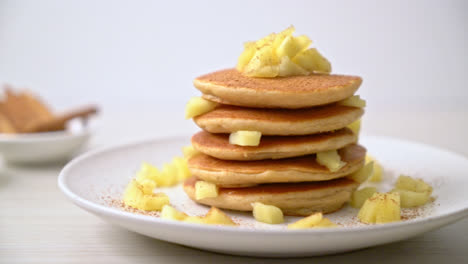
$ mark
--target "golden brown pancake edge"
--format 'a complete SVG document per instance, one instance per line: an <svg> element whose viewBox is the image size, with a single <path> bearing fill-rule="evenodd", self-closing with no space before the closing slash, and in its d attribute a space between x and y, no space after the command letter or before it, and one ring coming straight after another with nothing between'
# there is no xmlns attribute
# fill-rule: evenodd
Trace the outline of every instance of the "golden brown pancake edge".
<svg viewBox="0 0 468 264"><path fill-rule="evenodd" d="M364 113L363 108L352 107L333 104L329 105L302 109L268 109L248 108L233 106L221 105L211 111L193 118L194 122L202 129L212 133L229 133L241 130L258 131L265 135L306 135L337 130L345 127L361 117Z"/></svg>
<svg viewBox="0 0 468 264"><path fill-rule="evenodd" d="M281 184L281 183L261 185L252 187L240 188L219 188L218 196L199 200L195 200L195 184L198 180L195 176L184 182L184 190L191 199L198 203L225 209L244 211L252 211L251 203L256 202L260 202L279 207L285 215L302 215L306 216L319 211L323 213L329 213L340 209L350 198L352 192L358 187L358 183L345 178L323 182L313 183L293 183Z"/></svg>
<svg viewBox="0 0 468 264"><path fill-rule="evenodd" d="M343 148L338 151L342 160L348 164L336 172L331 172L325 167L317 163L315 155L310 155L292 158L273 160L241 161L225 160L220 160L204 154L199 154L189 159L188 162L189 169L193 175L197 175L200 179L211 182L224 187L230 186L235 187L251 186L259 184L270 183L324 181L344 177L358 170L364 165L366 150L361 145L352 144Z"/></svg>
<svg viewBox="0 0 468 264"><path fill-rule="evenodd" d="M259 146L244 146L234 145L229 143L229 134L213 134L205 131L201 131L192 136L191 142L193 147L204 154L220 159L229 160L252 160L275 159L294 157L307 155L323 151L335 149L339 149L349 144L356 142L357 138L355 134L348 128L344 128L339 130L319 134L300 136L262 136Z"/></svg>
<svg viewBox="0 0 468 264"><path fill-rule="evenodd" d="M251 107L280 108L288 108L295 109L327 104L341 100L351 96L356 92L362 82L361 78L357 76L314 74L306 76L295 76L272 78L255 78L245 76L235 69L226 69L199 76L194 81L194 86L207 96L209 99L227 104Z"/></svg>

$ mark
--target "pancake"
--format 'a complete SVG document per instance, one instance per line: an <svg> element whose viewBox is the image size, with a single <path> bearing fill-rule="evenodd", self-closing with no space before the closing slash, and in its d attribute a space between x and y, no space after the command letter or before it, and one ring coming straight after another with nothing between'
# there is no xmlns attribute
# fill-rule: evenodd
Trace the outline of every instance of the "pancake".
<svg viewBox="0 0 468 264"><path fill-rule="evenodd" d="M366 150L361 146L353 144L343 148L338 151L342 161L346 162L346 165L336 172L329 171L328 168L317 163L315 155L311 155L299 157L275 160L241 161L223 160L217 159L202 153L194 156L188 160L188 166L191 173L201 179L207 181L211 182L223 187L242 187L268 183L300 182L317 181L324 181L343 177L356 171L364 165Z"/></svg>
<svg viewBox="0 0 468 264"><path fill-rule="evenodd" d="M328 150L339 149L357 141L357 138L349 128L345 128L332 132L327 132L319 134L302 136L266 136L262 137L259 146L243 146L233 145L229 143L229 134L214 134L204 131L199 132L193 136L191 141L194 148L203 153L216 158L226 160L253 160L276 159L302 156Z"/></svg>
<svg viewBox="0 0 468 264"><path fill-rule="evenodd" d="M244 188L219 188L218 197L206 198L199 200L195 200L195 184L198 179L194 176L184 182L184 190L191 199L199 203L220 208L242 211L252 211L252 203L257 202L261 202L265 204L274 205L280 208L285 215L291 215L308 216L315 212L330 213L339 209L349 200L352 193L359 185L357 182L346 178L322 182L304 183L268 184Z"/></svg>
<svg viewBox="0 0 468 264"><path fill-rule="evenodd" d="M243 75L235 69L227 69L200 76L194 80L194 86L203 93L205 98L214 101L225 104L261 108L288 108L292 109L309 107L327 104L341 100L351 96L356 92L362 82L362 78L355 76L337 75L315 74L304 76L295 76L272 78L256 78L248 77Z"/></svg>
<svg viewBox="0 0 468 264"><path fill-rule="evenodd" d="M345 127L361 117L365 111L361 108L330 104L331 105L300 109L271 109L247 108L235 106L221 105L211 111L193 118L194 122L201 128L212 133L229 133L241 130L258 131L265 135L306 135L337 130Z"/></svg>

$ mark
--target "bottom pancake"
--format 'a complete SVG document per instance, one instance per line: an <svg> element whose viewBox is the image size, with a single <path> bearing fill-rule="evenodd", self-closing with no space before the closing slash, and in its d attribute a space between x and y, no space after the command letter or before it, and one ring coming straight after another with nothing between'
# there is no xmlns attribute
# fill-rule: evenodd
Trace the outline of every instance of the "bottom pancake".
<svg viewBox="0 0 468 264"><path fill-rule="evenodd" d="M206 198L198 200L195 199L195 184L198 180L195 176L184 182L184 190L191 199L201 204L226 209L241 211L253 211L251 203L258 202L279 207L285 215L307 216L315 212L330 213L340 209L350 198L353 191L357 188L359 184L351 179L345 178L321 182L307 183L293 183L267 184L243 188L219 188L218 197Z"/></svg>

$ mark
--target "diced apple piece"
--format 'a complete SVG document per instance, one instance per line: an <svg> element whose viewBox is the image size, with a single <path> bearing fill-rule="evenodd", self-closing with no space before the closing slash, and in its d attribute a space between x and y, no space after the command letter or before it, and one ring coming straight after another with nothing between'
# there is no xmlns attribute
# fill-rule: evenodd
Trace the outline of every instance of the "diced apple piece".
<svg viewBox="0 0 468 264"><path fill-rule="evenodd" d="M246 75L252 77L271 77L282 76L307 75L313 72L324 73L329 73L331 70L331 65L328 60L321 55L315 48L307 49L313 42L307 36L303 35L295 37L291 35L296 31L292 26L277 34L273 33L255 42L248 42L244 44L244 49L238 59L237 70L242 72ZM285 58L291 59L292 62L285 60Z"/></svg>
<svg viewBox="0 0 468 264"><path fill-rule="evenodd" d="M142 200L141 203L142 204L141 209L151 211L156 211L154 210L160 211L164 205L166 205L170 204L169 198L165 193L159 192L161 193L156 193L148 195L144 195Z"/></svg>
<svg viewBox="0 0 468 264"><path fill-rule="evenodd" d="M286 36L276 49L276 53L279 58L283 57L284 56L294 55L296 54L298 49L297 48L293 39L295 38L291 35L288 36Z"/></svg>
<svg viewBox="0 0 468 264"><path fill-rule="evenodd" d="M274 42L277 37L277 35L276 33L272 33L262 38L255 42L251 42L254 43L255 43L256 48L259 49L265 46L272 46Z"/></svg>
<svg viewBox="0 0 468 264"><path fill-rule="evenodd" d="M293 223L289 224L288 224L287 228L290 229L301 229L310 228L320 223L323 217L322 213L318 212L320 213L316 213L309 216L301 219Z"/></svg>
<svg viewBox="0 0 468 264"><path fill-rule="evenodd" d="M238 71L242 71L252 58L254 55L256 51L256 46L254 42L248 42L244 44L244 50L241 54L238 59L238 62L236 68Z"/></svg>
<svg viewBox="0 0 468 264"><path fill-rule="evenodd" d="M377 189L374 187L367 187L362 189L361 189L354 192L351 197L350 202L349 202L352 207L357 208L361 208L365 201L369 198L375 193L377 192Z"/></svg>
<svg viewBox="0 0 468 264"><path fill-rule="evenodd" d="M211 208L208 213L204 216L205 223L209 224L222 225L237 225L231 218L222 211L215 207L211 207Z"/></svg>
<svg viewBox="0 0 468 264"><path fill-rule="evenodd" d="M189 171L187 160L183 158L177 157L176 156L173 160L173 164L177 167L177 182L180 182L190 177L191 176L190 169Z"/></svg>
<svg viewBox="0 0 468 264"><path fill-rule="evenodd" d="M359 136L361 125L361 119L359 119L355 121L348 125L347 127L351 129L355 135Z"/></svg>
<svg viewBox="0 0 468 264"><path fill-rule="evenodd" d="M302 51L302 52L298 53L294 58L293 56L292 61L308 71L311 72L330 73L331 71L331 65L329 61L319 53L317 49L313 48Z"/></svg>
<svg viewBox="0 0 468 264"><path fill-rule="evenodd" d="M299 53L306 50L312 43L312 40L308 37L305 35L299 35L301 36L294 37L294 39L298 48L298 52L291 57L289 58L292 58L296 56Z"/></svg>
<svg viewBox="0 0 468 264"><path fill-rule="evenodd" d="M177 167L172 163L164 163L163 166L162 170L158 177L157 177L155 181L158 187L167 187L175 185L177 182Z"/></svg>
<svg viewBox="0 0 468 264"><path fill-rule="evenodd" d="M218 104L200 97L194 97L189 100L189 101L186 106L185 111L185 118L188 119L198 116L213 110Z"/></svg>
<svg viewBox="0 0 468 264"><path fill-rule="evenodd" d="M187 219L188 215L175 209L175 208L169 205L164 205L161 212L161 218L174 220L179 221L183 221L186 217Z"/></svg>
<svg viewBox="0 0 468 264"><path fill-rule="evenodd" d="M195 194L196 200L200 200L200 199L216 197L218 196L218 187L214 184L209 182L203 181L197 181L195 185Z"/></svg>
<svg viewBox="0 0 468 264"><path fill-rule="evenodd" d="M316 155L316 159L319 164L324 166L328 168L331 172L335 172L339 170L346 165L346 162L341 161L341 158L338 153L337 150L331 150L327 151L319 152Z"/></svg>
<svg viewBox="0 0 468 264"><path fill-rule="evenodd" d="M134 208L150 211L161 210L164 205L169 204L169 197L163 193L149 194L144 194L142 185L139 184L136 180L132 180L128 186L124 194L124 198L123 200L125 204Z"/></svg>
<svg viewBox="0 0 468 264"><path fill-rule="evenodd" d="M141 184L143 194L152 194L155 188L156 188L156 184L153 180L149 179L145 179L139 182L139 184Z"/></svg>
<svg viewBox="0 0 468 264"><path fill-rule="evenodd" d="M137 181L141 181L146 179L150 179L154 181L155 181L158 176L159 178L160 171L155 167L149 164L150 163L143 162L139 171L137 172L136 177Z"/></svg>
<svg viewBox="0 0 468 264"><path fill-rule="evenodd" d="M287 55L290 59L291 58L295 57L298 53L303 51L307 49L307 48L312 42L307 36L303 35L298 37L294 37L290 35L285 38L281 44L277 47L276 52L277 56L281 58Z"/></svg>
<svg viewBox="0 0 468 264"><path fill-rule="evenodd" d="M273 46L275 50L281 45L286 37L290 36L294 33L295 29L293 26L291 26L281 32L277 34L275 39L273 42Z"/></svg>
<svg viewBox="0 0 468 264"><path fill-rule="evenodd" d="M396 188L391 192L399 193L401 197L401 203L403 208L415 207L423 205L430 201L430 197L433 191L432 186L420 179L415 179L401 174L396 183Z"/></svg>
<svg viewBox="0 0 468 264"><path fill-rule="evenodd" d="M348 106L353 107L362 108L366 106L366 101L362 99L361 99L359 95L354 95L352 96L347 98L343 100L338 102L339 105Z"/></svg>
<svg viewBox="0 0 468 264"><path fill-rule="evenodd" d="M125 204L129 206L136 207L137 201L143 194L142 187L136 180L131 180L129 184L127 186L124 193L123 200Z"/></svg>
<svg viewBox="0 0 468 264"><path fill-rule="evenodd" d="M332 222L332 221L327 218L322 218L322 219L318 224L313 227L314 228L327 228L340 226L336 224Z"/></svg>
<svg viewBox="0 0 468 264"><path fill-rule="evenodd" d="M408 176L402 175L401 174L397 180L395 188L396 187L397 189L406 190L417 192L427 192L431 195L433 188L428 184L422 180L420 179L415 179Z"/></svg>
<svg viewBox="0 0 468 264"><path fill-rule="evenodd" d="M361 222L366 223L375 223L376 221L377 206L380 204L374 200L372 201L370 200L372 197L365 201L358 214L358 218Z"/></svg>
<svg viewBox="0 0 468 264"><path fill-rule="evenodd" d="M303 75L309 75L309 72L302 68L298 65L292 62L289 57L285 56L286 57L282 57L281 62L279 66L279 76L284 76Z"/></svg>
<svg viewBox="0 0 468 264"><path fill-rule="evenodd" d="M139 207L137 208L149 211L161 210L163 206L169 204L169 198L166 194L162 193L155 193L157 194L145 195L143 196Z"/></svg>
<svg viewBox="0 0 468 264"><path fill-rule="evenodd" d="M257 146L260 144L260 140L262 135L261 132L255 131L238 131L230 134L229 141L229 143L233 145L246 146Z"/></svg>
<svg viewBox="0 0 468 264"><path fill-rule="evenodd" d="M369 155L366 155L366 162L370 162L373 161L374 163L374 167L372 175L370 176L368 180L371 182L381 182L383 177L383 168L381 164L374 158Z"/></svg>
<svg viewBox="0 0 468 264"><path fill-rule="evenodd" d="M229 225L233 226L237 225L230 217L216 207L212 207L209 211L205 216L190 216L186 217L183 221L185 222L202 224L221 225Z"/></svg>
<svg viewBox="0 0 468 264"><path fill-rule="evenodd" d="M374 161L374 167L373 174L369 177L369 181L374 182L380 182L382 181L383 173L383 167L376 161Z"/></svg>
<svg viewBox="0 0 468 264"><path fill-rule="evenodd" d="M255 77L274 77L278 75L279 68L278 66L280 62L273 49L272 45L266 45L257 49L254 55L247 65L246 65L244 69L244 73L248 76Z"/></svg>
<svg viewBox="0 0 468 264"><path fill-rule="evenodd" d="M337 225L327 218L323 217L322 213L316 213L309 216L299 220L296 222L288 225L287 228L290 229L296 229L315 228L335 227L339 225Z"/></svg>
<svg viewBox="0 0 468 264"><path fill-rule="evenodd" d="M358 214L358 218L361 222L373 224L374 223L384 223L397 221L401 221L400 208L400 197L398 193L374 193L373 196L365 201Z"/></svg>
<svg viewBox="0 0 468 264"><path fill-rule="evenodd" d="M146 189L154 189L154 187L165 187L172 186L190 177L191 176L186 159L179 157L175 157L171 163L167 163L163 165L162 172L155 167L147 163L143 163L141 169L137 172L136 179L140 184L145 186ZM152 181L155 185L153 188Z"/></svg>
<svg viewBox="0 0 468 264"><path fill-rule="evenodd" d="M376 223L386 223L390 222L399 221L401 220L400 196L391 194L392 197L384 201L383 205L378 207L378 210L376 214Z"/></svg>
<svg viewBox="0 0 468 264"><path fill-rule="evenodd" d="M408 208L421 206L429 202L430 200L430 196L431 196L430 192L418 192L406 190L398 189L394 189L390 192L395 192L399 193L401 201L401 207L404 208Z"/></svg>
<svg viewBox="0 0 468 264"><path fill-rule="evenodd" d="M182 148L184 158L188 160L189 159L194 156L200 153L199 151L195 149L191 144L190 146L186 146Z"/></svg>
<svg viewBox="0 0 468 264"><path fill-rule="evenodd" d="M256 202L252 204L253 210L253 215L256 220L260 222L271 224L279 224L284 222L283 214L280 208L277 207L272 205L266 205L262 203L258 202Z"/></svg>
<svg viewBox="0 0 468 264"><path fill-rule="evenodd" d="M370 162L349 176L348 177L359 183L363 183L365 181L373 174L374 164L373 162Z"/></svg>

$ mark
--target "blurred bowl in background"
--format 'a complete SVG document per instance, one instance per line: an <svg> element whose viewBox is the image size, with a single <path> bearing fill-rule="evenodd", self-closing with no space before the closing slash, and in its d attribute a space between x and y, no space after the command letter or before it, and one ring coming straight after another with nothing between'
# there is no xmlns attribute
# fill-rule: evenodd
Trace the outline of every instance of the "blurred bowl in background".
<svg viewBox="0 0 468 264"><path fill-rule="evenodd" d="M0 153L4 160L9 163L20 164L28 164L32 165L65 161L72 158L88 141L92 134L93 128L88 124L84 124L79 120L71 120L64 131L45 132L37 133L11 134L0 134Z"/></svg>

